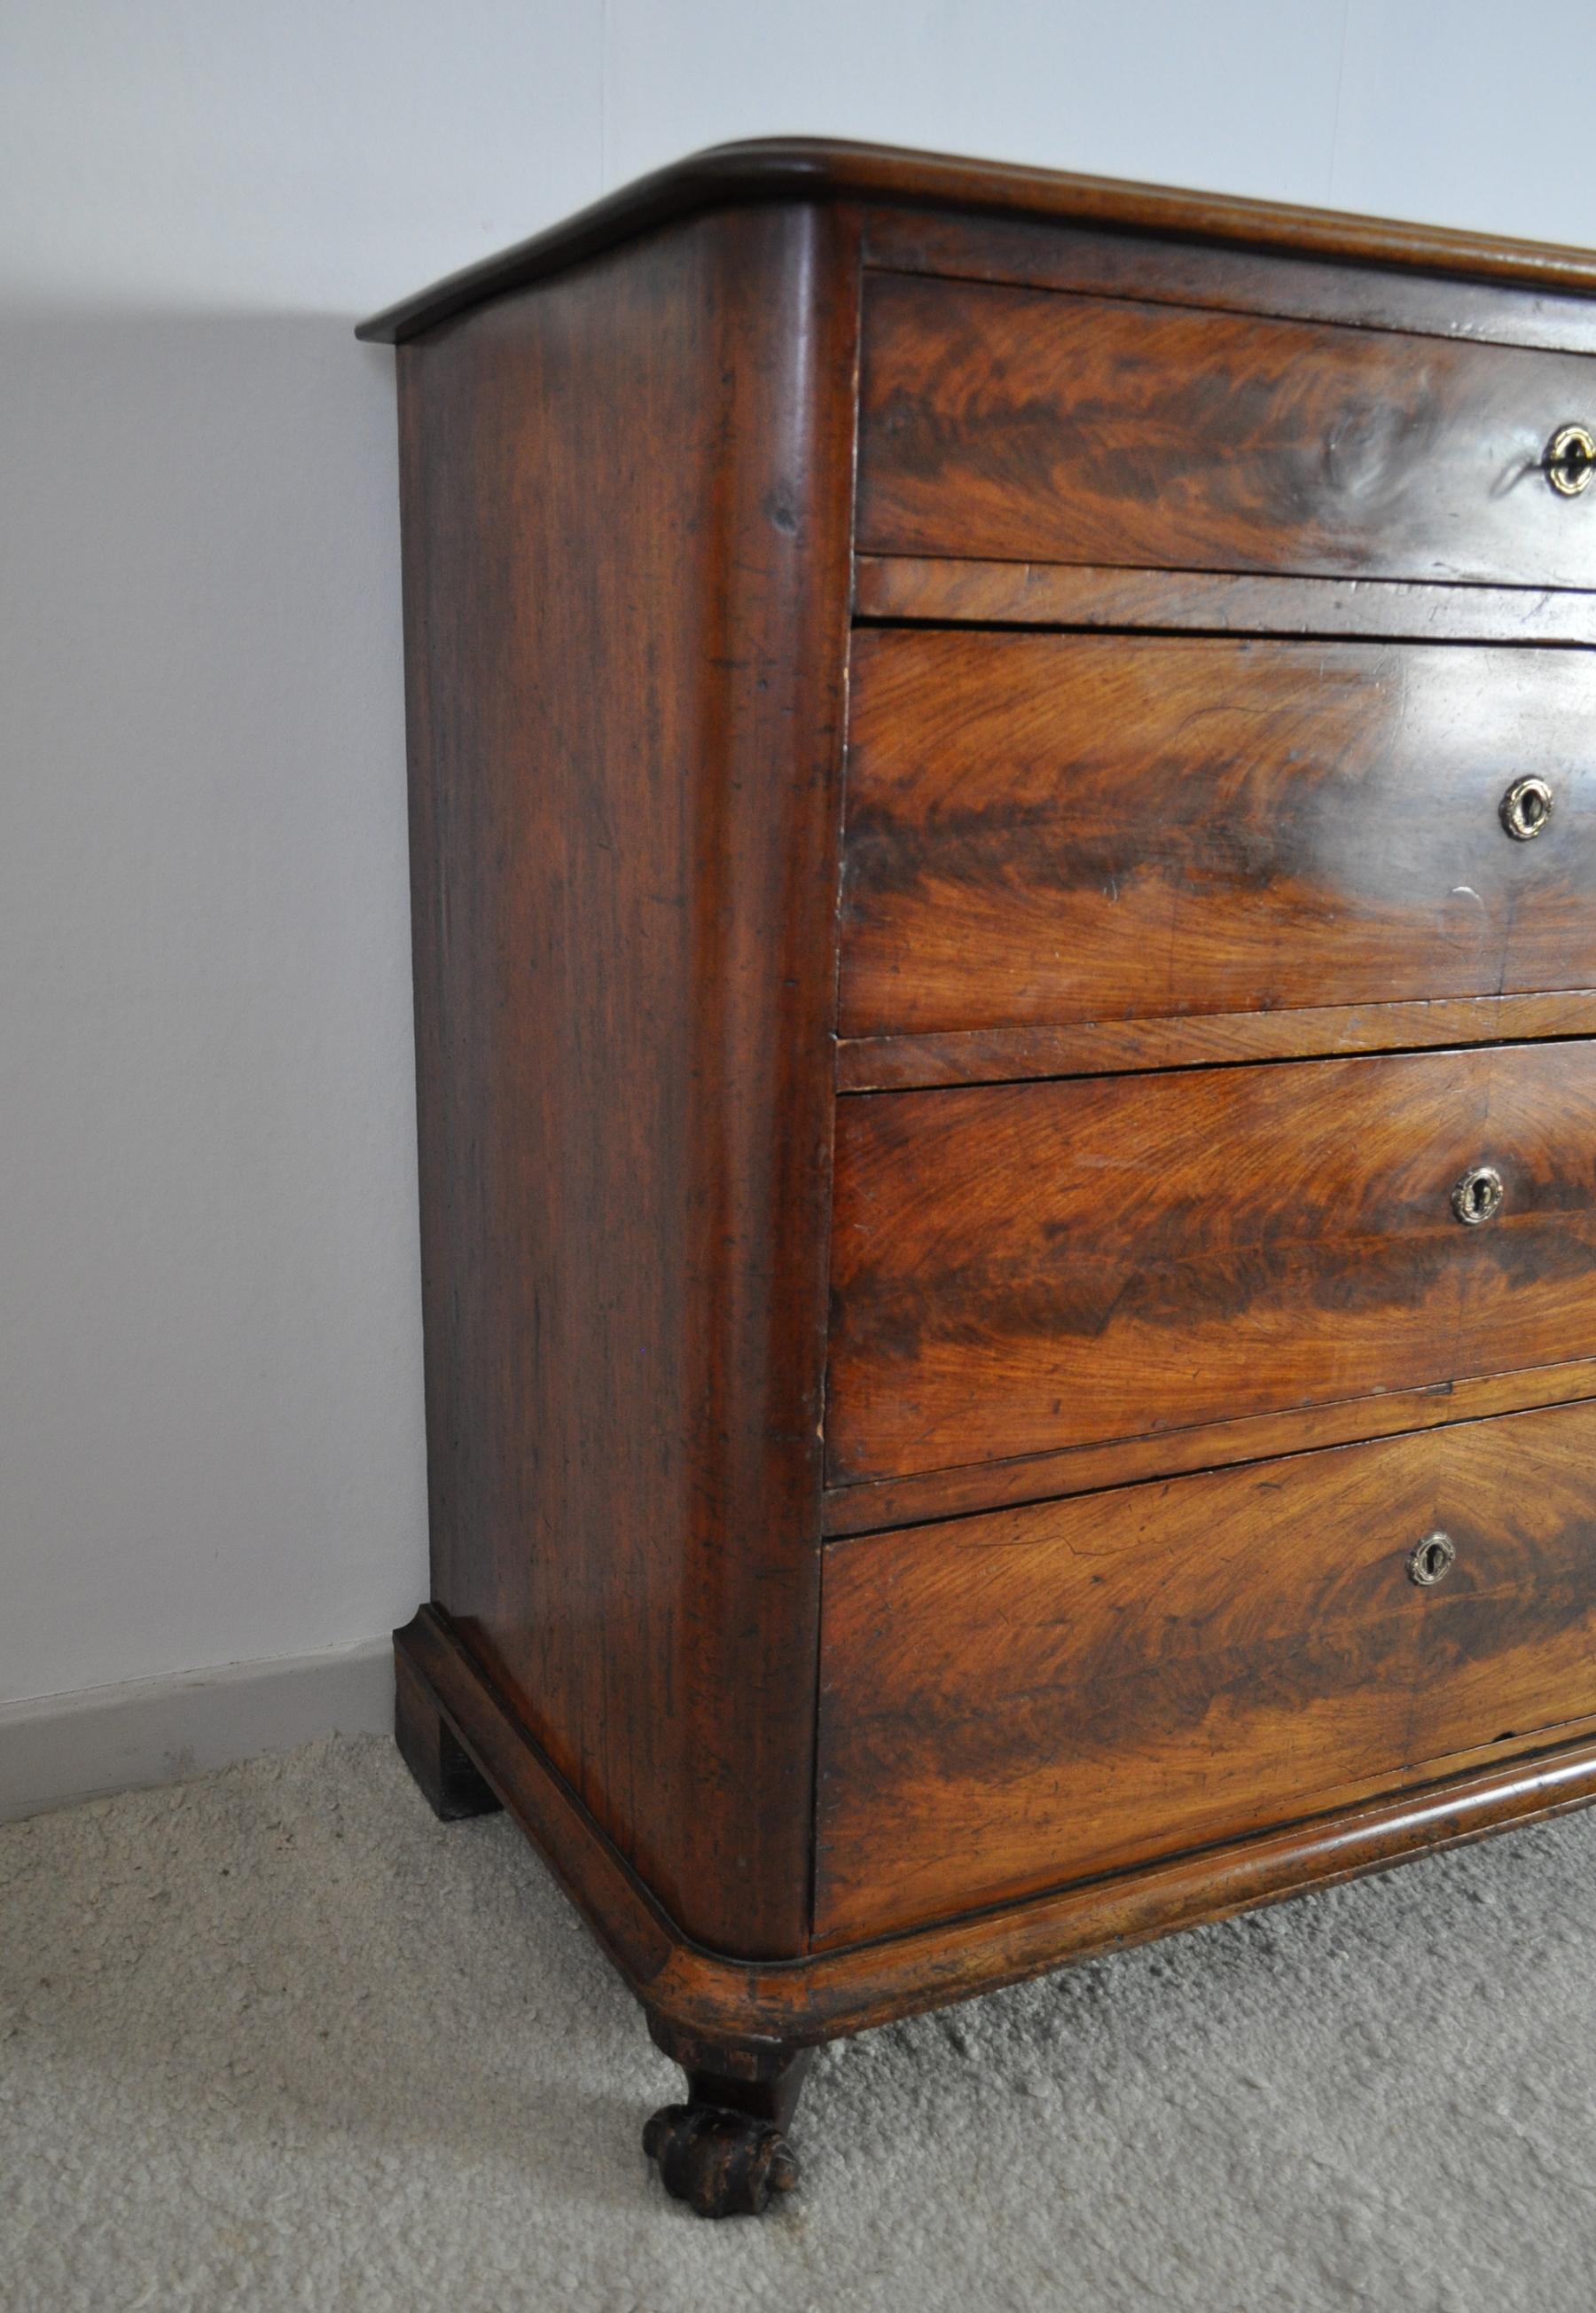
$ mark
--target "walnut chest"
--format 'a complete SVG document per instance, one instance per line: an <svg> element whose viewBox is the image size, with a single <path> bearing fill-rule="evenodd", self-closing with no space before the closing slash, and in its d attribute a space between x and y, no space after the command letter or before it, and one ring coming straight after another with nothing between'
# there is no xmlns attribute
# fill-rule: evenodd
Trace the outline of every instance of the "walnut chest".
<svg viewBox="0 0 1596 2313"><path fill-rule="evenodd" d="M725 148L677 166L366 325L399 345L433 1598L398 1640L399 1742L441 1813L505 1804L560 1876L689 2081L646 2133L666 2185L707 2213L757 2208L797 2175L785 2133L808 2050L825 2037L1592 1798L1596 1778L1596 259L1437 232L867 147L790 143Z"/></svg>

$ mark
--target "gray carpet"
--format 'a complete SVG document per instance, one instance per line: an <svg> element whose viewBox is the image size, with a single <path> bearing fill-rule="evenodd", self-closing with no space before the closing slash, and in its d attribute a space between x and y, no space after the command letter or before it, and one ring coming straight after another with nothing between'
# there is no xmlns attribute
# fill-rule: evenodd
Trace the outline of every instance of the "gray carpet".
<svg viewBox="0 0 1596 2313"><path fill-rule="evenodd" d="M1066 2309L1072 2313L1374 2307L1383 2313L1591 2313L1596 2285L1596 1820L1581 1816L836 2046L818 2062L797 2125L806 2183L774 2218L706 2226L663 2198L637 2150L641 2120L678 2080L543 1870L503 1818L438 1826L383 1741L322 1743L180 1788L101 1803L0 1831L0 2300L8 2313L303 2308L424 2313L679 2313L760 2309Z"/></svg>

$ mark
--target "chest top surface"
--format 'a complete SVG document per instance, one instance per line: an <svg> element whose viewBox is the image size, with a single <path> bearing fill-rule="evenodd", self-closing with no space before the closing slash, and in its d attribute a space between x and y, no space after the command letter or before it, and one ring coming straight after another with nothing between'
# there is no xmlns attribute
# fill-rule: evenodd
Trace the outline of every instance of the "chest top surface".
<svg viewBox="0 0 1596 2313"><path fill-rule="evenodd" d="M737 142L706 149L621 187L571 217L392 304L364 321L356 334L368 340L395 343L412 339L470 308L664 224L712 208L779 201L855 201L1172 236L1198 242L1579 293L1596 291L1596 253L1451 229L1033 167L837 140L784 138Z"/></svg>

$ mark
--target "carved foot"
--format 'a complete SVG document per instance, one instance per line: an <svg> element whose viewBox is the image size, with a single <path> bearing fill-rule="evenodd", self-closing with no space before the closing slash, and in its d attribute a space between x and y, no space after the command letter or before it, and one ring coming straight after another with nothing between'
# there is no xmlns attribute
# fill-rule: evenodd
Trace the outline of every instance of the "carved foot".
<svg viewBox="0 0 1596 2313"><path fill-rule="evenodd" d="M763 2214L773 2194L791 2191L799 2181L799 2162L776 2125L719 2106L696 2104L667 2106L651 2115L643 2134L644 2150L657 2165L663 2186L674 2197L686 2201L701 2218Z"/></svg>
<svg viewBox="0 0 1596 2313"><path fill-rule="evenodd" d="M399 1749L434 1813L445 1822L495 1811L501 1804L444 1721L430 1694L401 1652L396 1654L395 1735Z"/></svg>
<svg viewBox="0 0 1596 2313"><path fill-rule="evenodd" d="M698 2040L651 2014L648 2022L656 2045L688 2073L688 2102L665 2106L650 2117L644 2133L644 2151L656 2163L664 2188L704 2217L761 2214L774 2195L789 2192L799 2183L799 2163L785 2136L814 2050L772 2041L729 2045Z"/></svg>

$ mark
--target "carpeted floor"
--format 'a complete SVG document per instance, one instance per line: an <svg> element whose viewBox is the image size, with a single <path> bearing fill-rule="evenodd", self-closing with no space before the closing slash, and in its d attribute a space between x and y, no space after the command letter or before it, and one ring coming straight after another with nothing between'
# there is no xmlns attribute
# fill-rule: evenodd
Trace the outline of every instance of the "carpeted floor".
<svg viewBox="0 0 1596 2313"><path fill-rule="evenodd" d="M706 2313L1044 2309L1076 2313L1371 2307L1386 2313L1589 2313L1596 2304L1596 1817L1577 1817L836 2046L816 2066L796 2127L806 2182L773 2218L706 2226L662 2197L637 2148L642 2119L678 2080L535 1859L502 1817L438 1826L383 1741L324 1742L180 1788L101 1803L0 1831L0 2301L9 2313L351 2309L351 2313Z"/></svg>

